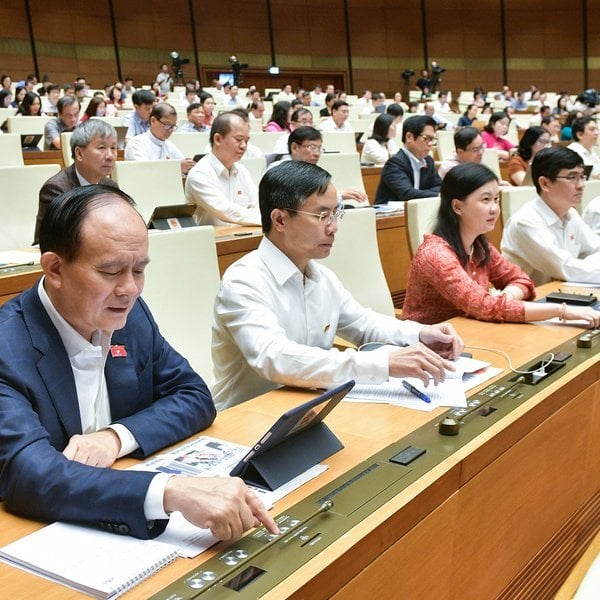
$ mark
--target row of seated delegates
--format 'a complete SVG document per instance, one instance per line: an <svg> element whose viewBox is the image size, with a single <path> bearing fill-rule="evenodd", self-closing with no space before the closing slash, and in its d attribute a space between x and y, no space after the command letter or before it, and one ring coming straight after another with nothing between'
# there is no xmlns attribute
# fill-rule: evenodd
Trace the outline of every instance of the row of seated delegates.
<svg viewBox="0 0 600 600"><path fill-rule="evenodd" d="M441 180L436 170L434 161L430 153L436 142L436 122L428 116L415 116L405 121L403 125L402 137L403 147L385 163L381 173L375 199L375 204L386 204L390 201L404 201L417 198L423 198L437 196L439 192Z"/></svg>
<svg viewBox="0 0 600 600"><path fill-rule="evenodd" d="M301 161L316 165L320 158L323 151L323 140L321 132L311 126L299 126L290 133L286 140L287 144L286 153L281 159L270 164L268 169L274 168L283 162L290 161ZM345 202L354 205L368 204L368 199L365 193L357 189L351 188L346 189L337 190L338 197L338 201L342 206Z"/></svg>
<svg viewBox="0 0 600 600"><path fill-rule="evenodd" d="M176 145L169 140L173 132L177 130L177 113L174 107L166 102L160 102L154 106L149 118L149 129L145 132L135 136L129 140L125 148L124 156L125 160L141 161L150 160L179 160L182 173L186 174L195 164L192 158L185 157Z"/></svg>
<svg viewBox="0 0 600 600"><path fill-rule="evenodd" d="M507 163L510 153L514 146L514 144L505 138L510 124L510 117L503 111L499 111L492 114L482 133L482 138L487 148L497 149L498 157L500 163Z"/></svg>
<svg viewBox="0 0 600 600"><path fill-rule="evenodd" d="M427 384L430 375L435 383L443 380L443 368L452 366L444 359L457 357L464 345L450 324L424 326L415 322L398 320L364 308L354 300L333 272L316 261L329 256L343 211L328 172L305 161L289 160L266 172L259 185L260 211L264 236L258 249L246 255L226 270L215 303L212 349L215 380L211 389L218 411L284 385L327 388L350 379L363 383L380 383L392 376L417 376ZM341 351L332 347L336 334L359 346L368 342L387 342L405 347L389 352L373 352ZM436 352L431 350L436 341L442 342Z"/></svg>
<svg viewBox="0 0 600 600"><path fill-rule="evenodd" d="M589 327L597 327L600 323L600 313L589 307L574 307L550 303L534 303L535 289L533 281L517 266L511 263L487 240L486 235L493 230L500 215L499 186L495 174L483 164L466 163L455 167L443 179L440 192L441 202L433 234L427 234L415 254L409 271L403 317L427 323L434 323L460 315L488 321L509 322L535 321L558 317L564 320L585 320Z"/></svg>
<svg viewBox="0 0 600 600"><path fill-rule="evenodd" d="M195 217L197 222L202 225L222 225L227 224L260 225L260 216L258 208L258 190L247 168L239 162L245 154L249 138L249 124L247 115L245 119L235 108L233 111L222 113L215 118L210 133L210 151L196 163L189 172L185 184L186 199L197 206Z"/></svg>
<svg viewBox="0 0 600 600"><path fill-rule="evenodd" d="M192 478L109 468L122 456L142 458L196 434L214 422L216 412L208 387L187 361L165 341L141 295L144 282L144 269L148 262L148 231L131 198L117 189L94 185L78 187L58 197L49 207L40 230L41 264L44 276L30 289L0 307L0 375L3 409L0 413L0 429L3 433L0 493L7 510L30 519L73 522L147 540L165 531L171 511L181 511L193 524L210 528L217 538L230 540L262 522L272 533L279 533L275 522L251 491L237 478Z"/></svg>
<svg viewBox="0 0 600 600"><path fill-rule="evenodd" d="M591 116L587 116L575 120L572 125L572 130L573 142L567 146L579 154L584 161L584 165L593 167L590 176L592 179L600 179L600 158L593 148L597 145L599 132L596 118Z"/></svg>
<svg viewBox="0 0 600 600"><path fill-rule="evenodd" d="M527 128L520 140L515 152L510 156L507 167L510 183L515 186L519 186L523 185L528 170L535 155L541 150L549 146L550 142L550 137L546 130L540 126L535 126Z"/></svg>
<svg viewBox="0 0 600 600"><path fill-rule="evenodd" d="M57 105L58 115L51 119L45 124L44 131L44 150L60 150L61 146L61 141L60 137L61 133L74 131L79 122L80 104L75 96L66 95L59 99Z"/></svg>
<svg viewBox="0 0 600 600"><path fill-rule="evenodd" d="M531 164L532 176L538 197L528 202L513 214L504 228L501 245L502 252L509 261L517 265L539 285L554 279L587 283L600 284L600 238L585 223L574 207L580 204L585 184L584 164L582 158L573 150L563 147L554 147L540 150Z"/></svg>
<svg viewBox="0 0 600 600"><path fill-rule="evenodd" d="M381 166L385 164L389 158L396 154L400 149L395 141L397 133L396 124L396 118L390 114L380 114L374 121L372 134L363 145L361 153L361 163Z"/></svg>
<svg viewBox="0 0 600 600"><path fill-rule="evenodd" d="M73 161L71 166L64 168L45 182L39 191L39 201L33 243L38 245L41 224L45 214L51 202L58 196L71 189L92 184L98 184L118 188L117 183L110 179L117 157L117 135L115 130L110 124L98 119L90 119L76 128L70 140L70 144Z"/></svg>

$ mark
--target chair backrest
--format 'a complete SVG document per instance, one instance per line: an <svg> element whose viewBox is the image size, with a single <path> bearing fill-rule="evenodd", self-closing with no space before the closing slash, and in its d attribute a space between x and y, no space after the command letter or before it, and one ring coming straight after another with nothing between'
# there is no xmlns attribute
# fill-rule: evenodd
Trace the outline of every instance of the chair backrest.
<svg viewBox="0 0 600 600"><path fill-rule="evenodd" d="M258 157L243 158L239 161L249 170L251 176L254 183L258 186L266 170L266 159L263 155Z"/></svg>
<svg viewBox="0 0 600 600"><path fill-rule="evenodd" d="M44 147L44 140L43 136L46 123L54 117L38 116L9 116L7 119L7 128L9 133L13 133L21 135L36 135L43 134L38 146L42 151Z"/></svg>
<svg viewBox="0 0 600 600"><path fill-rule="evenodd" d="M394 307L390 292L381 263L377 239L375 210L369 207L347 210L343 220L340 224L330 256L320 261L336 274L344 286L360 304L383 314L394 316Z"/></svg>
<svg viewBox="0 0 600 600"><path fill-rule="evenodd" d="M186 157L191 158L198 154L204 154L206 150L209 139L209 132L178 133L176 132L170 136L169 140L177 146L177 147Z"/></svg>
<svg viewBox="0 0 600 600"><path fill-rule="evenodd" d="M334 132L322 131L321 134L323 138L323 148L327 151L345 153L357 153L356 140L355 142L356 137L353 132ZM367 125L364 125L364 132L366 129Z"/></svg>
<svg viewBox="0 0 600 600"><path fill-rule="evenodd" d="M454 135L454 131L448 130L438 130L436 133L437 145L437 149L438 159L441 161L445 160L451 157L455 152Z"/></svg>
<svg viewBox="0 0 600 600"><path fill-rule="evenodd" d="M157 160L155 161L116 161L113 173L113 178L122 190L131 196L136 203L138 210L147 223L155 207L159 206L179 204L185 204L186 200L182 180L182 176L179 161L171 160Z"/></svg>
<svg viewBox="0 0 600 600"><path fill-rule="evenodd" d="M523 205L536 197L536 190L534 186L503 186L500 188L501 202L501 207L502 223L504 228L512 215Z"/></svg>
<svg viewBox="0 0 600 600"><path fill-rule="evenodd" d="M1 127L9 116L14 116L16 112L17 108L8 108L0 107L0 127Z"/></svg>
<svg viewBox="0 0 600 600"><path fill-rule="evenodd" d="M501 180L501 175L498 156L497 150L493 148L485 148L482 159L482 163L486 166Z"/></svg>
<svg viewBox="0 0 600 600"><path fill-rule="evenodd" d="M63 132L60 134L61 148L61 153L63 161L65 168L71 166L74 162L73 160L70 143L71 137L73 134L73 132Z"/></svg>
<svg viewBox="0 0 600 600"><path fill-rule="evenodd" d="M0 251L22 249L31 245L33 240L39 201L39 191L43 184L51 177L60 171L60 167L56 164L7 167L0 167L0 188L2 192L2 200L0 204Z"/></svg>
<svg viewBox="0 0 600 600"><path fill-rule="evenodd" d="M250 140L254 146L260 149L263 154L270 154L275 152L277 141L284 135L288 135L284 132L256 132L252 131L250 134Z"/></svg>
<svg viewBox="0 0 600 600"><path fill-rule="evenodd" d="M575 207L580 214L583 214L584 210L591 200L599 196L600 196L600 180L586 180L581 202L581 203Z"/></svg>
<svg viewBox="0 0 600 600"><path fill-rule="evenodd" d="M19 134L5 134L0 136L0 166L23 166L24 164L21 143L21 138Z"/></svg>
<svg viewBox="0 0 600 600"><path fill-rule="evenodd" d="M322 154L317 164L332 175L332 181L338 192L342 190L352 188L360 190L364 193L365 189L361 171L360 158L357 152L345 154ZM337 136L342 134L333 134Z"/></svg>
<svg viewBox="0 0 600 600"><path fill-rule="evenodd" d="M412 257L414 255L418 247L422 242L424 234L433 232L441 201L439 196L435 197L410 200L406 202L406 221L409 245Z"/></svg>
<svg viewBox="0 0 600 600"><path fill-rule="evenodd" d="M213 226L204 226L167 231L151 231L149 238L149 254L151 261L147 267L143 297L150 307L162 333L169 343L189 361L191 365L209 385L212 378L211 333L214 300L218 290L220 279L217 257L214 230Z"/></svg>

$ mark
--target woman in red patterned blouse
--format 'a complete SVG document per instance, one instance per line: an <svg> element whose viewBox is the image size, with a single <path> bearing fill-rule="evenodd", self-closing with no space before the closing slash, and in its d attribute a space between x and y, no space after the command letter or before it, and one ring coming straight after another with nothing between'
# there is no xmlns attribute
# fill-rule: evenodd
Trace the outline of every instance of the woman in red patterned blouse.
<svg viewBox="0 0 600 600"><path fill-rule="evenodd" d="M440 190L441 202L434 233L426 236L414 256L409 273L406 298L403 308L403 318L428 324L435 323L457 316L466 316L486 321L509 322L535 321L558 317L564 320L584 319L591 326L598 322L598 313L590 308L548 303L533 303L535 291L533 282L519 267L510 263L487 241L486 234L492 231L500 214L498 181L495 175L484 165L477 163L463 163L451 169L444 179Z"/></svg>

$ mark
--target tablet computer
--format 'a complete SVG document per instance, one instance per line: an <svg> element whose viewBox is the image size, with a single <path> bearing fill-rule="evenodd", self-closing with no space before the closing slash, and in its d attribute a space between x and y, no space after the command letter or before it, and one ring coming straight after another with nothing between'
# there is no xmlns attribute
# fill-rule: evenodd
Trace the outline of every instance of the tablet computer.
<svg viewBox="0 0 600 600"><path fill-rule="evenodd" d="M324 393L284 413L269 429L233 469L229 475L239 476L249 483L271 489L278 487L337 451L344 447L322 421L354 386L355 382L351 380Z"/></svg>

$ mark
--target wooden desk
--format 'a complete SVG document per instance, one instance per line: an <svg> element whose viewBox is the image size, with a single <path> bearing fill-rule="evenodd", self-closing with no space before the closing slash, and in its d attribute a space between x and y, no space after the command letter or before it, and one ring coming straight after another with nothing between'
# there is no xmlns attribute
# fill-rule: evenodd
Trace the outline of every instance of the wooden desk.
<svg viewBox="0 0 600 600"><path fill-rule="evenodd" d="M400 308L404 297L410 258L408 247L404 216L377 218L377 232L380 256L388 284L396 307ZM216 245L220 274L222 275L229 266L248 252L257 248L262 238L262 233L260 227L230 227L224 226L216 228ZM41 273L41 269L37 267L2 275L0 271L0 305L15 295L31 286Z"/></svg>
<svg viewBox="0 0 600 600"><path fill-rule="evenodd" d="M571 564L600 526L600 386L598 357L590 357L443 461L307 563L264 597L268 600L311 598L316 599L398 598L434 600L550 598L567 575ZM428 414L386 405L341 403L326 420L346 448L328 459L329 470L276 504L274 511L277 515L382 448L423 425L436 423L442 409ZM457 318L455 324L467 343L506 350L517 366L528 362L540 353L573 337L582 330L559 324L492 324ZM284 411L312 394L307 391L279 390L221 413L207 434L249 445ZM80 599L80 594L0 563L0 588L8 598ZM192 560L180 559L131 591L126 598L146 598L211 556L214 551ZM0 546L42 526L38 523L12 516L0 509ZM477 350L474 354L505 368L503 358Z"/></svg>
<svg viewBox="0 0 600 600"><path fill-rule="evenodd" d="M375 197L381 174L382 167L361 167L361 172L365 190L371 204L375 204Z"/></svg>

